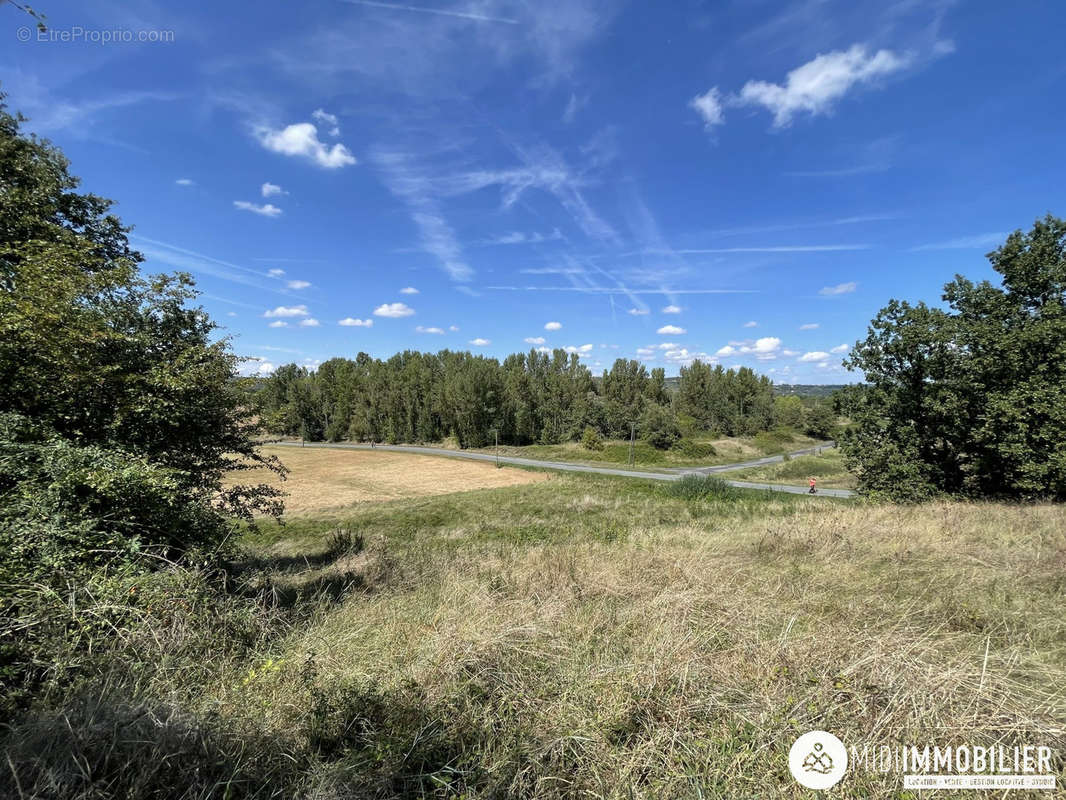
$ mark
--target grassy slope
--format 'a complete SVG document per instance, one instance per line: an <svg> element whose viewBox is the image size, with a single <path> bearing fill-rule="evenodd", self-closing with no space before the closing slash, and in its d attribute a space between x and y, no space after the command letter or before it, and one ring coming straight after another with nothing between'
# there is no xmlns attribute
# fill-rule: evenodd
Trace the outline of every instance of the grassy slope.
<svg viewBox="0 0 1066 800"><path fill-rule="evenodd" d="M854 489L857 485L857 481L853 475L846 471L840 450L835 449L825 451L816 456L800 456L785 462L722 473L724 477L735 480L777 483L789 485L807 485L807 476L814 476L817 480L817 486L821 488L845 488Z"/></svg>
<svg viewBox="0 0 1066 800"><path fill-rule="evenodd" d="M113 709L95 729L75 712L74 730L100 729L108 754L136 753L118 780L131 782L157 764L205 764L238 782L235 797L273 782L308 797L803 797L786 770L786 750L797 735L815 727L834 731L850 746L894 742L1049 743L1035 732L1066 723L1061 687L1066 685L1066 621L1060 612L1066 572L1066 509L949 504L912 507L871 506L854 501L747 493L730 502L690 502L673 498L666 485L597 476L555 475L544 483L366 505L323 519L303 517L248 537L242 578L260 590L265 632L249 651L232 647L223 617L180 635L212 641L211 656L192 662L166 655L174 621L144 641L138 692L171 710L117 726ZM850 772L838 795L900 798L900 777ZM267 600L287 608L296 594L321 590L323 600L276 620ZM189 731L205 730L206 744L191 745Z"/></svg>

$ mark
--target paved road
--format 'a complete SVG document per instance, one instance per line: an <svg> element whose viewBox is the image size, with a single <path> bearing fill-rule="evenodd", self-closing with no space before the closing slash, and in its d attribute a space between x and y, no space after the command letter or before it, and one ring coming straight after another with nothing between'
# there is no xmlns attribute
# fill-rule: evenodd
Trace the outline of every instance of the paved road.
<svg viewBox="0 0 1066 800"><path fill-rule="evenodd" d="M771 463L782 460L784 456L775 456L744 463L711 467L683 469L674 469L667 472L645 472L616 468L576 464L565 462L539 460L509 456L498 456L499 463L544 468L562 471L602 474L663 481L674 481L687 474L706 474ZM377 450L423 454L492 462L496 461L496 455L474 452L430 447L399 445L377 445L373 447L363 444L274 442L270 445L296 447L367 450ZM767 490L797 494L807 494L808 490L801 486L733 481L726 482L738 488ZM854 496L854 492L844 489L818 489L818 496L847 497ZM832 443L797 451L791 455L804 455L831 447Z"/></svg>

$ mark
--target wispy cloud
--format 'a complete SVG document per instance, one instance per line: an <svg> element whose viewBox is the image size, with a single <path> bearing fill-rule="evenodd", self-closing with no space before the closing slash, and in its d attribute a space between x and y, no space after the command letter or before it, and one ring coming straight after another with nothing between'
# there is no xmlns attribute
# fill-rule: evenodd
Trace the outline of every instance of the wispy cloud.
<svg viewBox="0 0 1066 800"><path fill-rule="evenodd" d="M257 288L275 294L285 295L289 293L277 289L270 285L263 272L209 256L192 250L137 234L131 234L130 238L135 247L151 261L157 261L172 267L195 274L201 273L232 282Z"/></svg>
<svg viewBox="0 0 1066 800"><path fill-rule="evenodd" d="M401 289L400 292L401 294L410 295L414 295L419 294L419 290L417 288L408 286Z"/></svg>
<svg viewBox="0 0 1066 800"><path fill-rule="evenodd" d="M373 319L361 319L349 317L338 321L338 325L348 327L373 327Z"/></svg>
<svg viewBox="0 0 1066 800"><path fill-rule="evenodd" d="M424 169L420 168L413 157L402 152L377 150L372 157L382 171L385 182L392 193L406 202L411 212L411 217L418 229L421 249L437 258L442 268L454 282L467 282L473 279L474 271L466 262L460 244L440 209L438 196L434 182Z"/></svg>
<svg viewBox="0 0 1066 800"><path fill-rule="evenodd" d="M856 291L858 284L855 282L846 282L833 286L823 287L818 293L824 296L835 296L853 292Z"/></svg>
<svg viewBox="0 0 1066 800"><path fill-rule="evenodd" d="M618 287L600 286L510 286L499 285L483 287L489 290L514 291L553 291L613 295L689 295L712 294L739 294L758 293L760 290L740 289L713 289L709 288L681 289L676 288L666 289L634 289Z"/></svg>
<svg viewBox="0 0 1066 800"><path fill-rule="evenodd" d="M800 245L778 246L752 247L708 248L681 249L675 252L686 254L718 254L741 253L790 253L813 252L852 251L871 249L871 244L833 244L831 245Z"/></svg>
<svg viewBox="0 0 1066 800"><path fill-rule="evenodd" d="M480 347L489 345L491 342L490 340L478 337L469 341L469 344Z"/></svg>
<svg viewBox="0 0 1066 800"><path fill-rule="evenodd" d="M419 325L420 326L416 326L415 331L419 333L423 333L441 335L445 334L445 332L442 328L433 326L427 327Z"/></svg>
<svg viewBox="0 0 1066 800"><path fill-rule="evenodd" d="M195 181L191 179L187 178L179 178L174 182L178 185L187 187L195 185Z"/></svg>
<svg viewBox="0 0 1066 800"><path fill-rule="evenodd" d="M803 331L812 330L818 329L820 327L819 323L806 323L799 326L799 330Z"/></svg>
<svg viewBox="0 0 1066 800"><path fill-rule="evenodd" d="M666 325L657 329L656 333L660 335L681 335L687 333L686 329L672 325Z"/></svg>
<svg viewBox="0 0 1066 800"><path fill-rule="evenodd" d="M912 248L912 251L923 251L957 249L979 249L989 247L995 247L1003 243L1008 235L1004 233L986 233L976 235L961 237L944 241L920 245Z"/></svg>
<svg viewBox="0 0 1066 800"><path fill-rule="evenodd" d="M245 201L233 201L234 208L247 211L263 216L271 218L279 216L283 213L281 209L269 203L261 205Z"/></svg>
<svg viewBox="0 0 1066 800"><path fill-rule="evenodd" d="M346 3L376 8L430 14L468 20L478 22L486 22L513 25L520 24L518 20L460 11L378 2L374 0L342 0Z"/></svg>
<svg viewBox="0 0 1066 800"><path fill-rule="evenodd" d="M303 280L289 280L286 284L289 289L295 290L299 290L310 287L311 283L307 281Z"/></svg>
<svg viewBox="0 0 1066 800"><path fill-rule="evenodd" d="M279 196L289 194L281 186L268 182L264 182L261 186L261 196L264 198L268 198L272 196Z"/></svg>

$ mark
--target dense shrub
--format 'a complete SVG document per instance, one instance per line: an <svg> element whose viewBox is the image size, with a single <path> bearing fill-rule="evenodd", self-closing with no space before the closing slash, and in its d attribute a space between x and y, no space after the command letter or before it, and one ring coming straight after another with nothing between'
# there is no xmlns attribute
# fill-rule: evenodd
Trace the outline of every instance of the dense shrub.
<svg viewBox="0 0 1066 800"><path fill-rule="evenodd" d="M604 449L604 445L603 438L595 428L587 425L582 436L582 445L586 450L595 451L600 451Z"/></svg>
<svg viewBox="0 0 1066 800"><path fill-rule="evenodd" d="M642 439L656 448L663 450L669 449L681 439L681 433L673 414L663 407L655 405L649 405L641 418L639 432Z"/></svg>
<svg viewBox="0 0 1066 800"><path fill-rule="evenodd" d="M724 480L714 475L692 474L686 474L677 480L667 484L666 490L669 495L688 500L732 500L738 498L741 494L740 490L730 485Z"/></svg>

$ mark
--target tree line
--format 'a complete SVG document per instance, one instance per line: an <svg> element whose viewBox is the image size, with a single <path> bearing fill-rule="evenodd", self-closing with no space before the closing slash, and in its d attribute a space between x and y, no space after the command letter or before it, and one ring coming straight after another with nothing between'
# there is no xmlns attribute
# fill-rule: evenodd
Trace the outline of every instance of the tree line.
<svg viewBox="0 0 1066 800"><path fill-rule="evenodd" d="M826 412L807 414L799 398L774 398L772 381L746 367L728 370L698 362L682 369L676 393L668 390L664 368L649 369L637 360L618 359L597 378L575 355L559 349L549 353L535 350L510 355L502 360L447 350L432 354L408 350L381 361L361 352L355 359L333 358L312 370L289 363L254 385L254 403L266 429L278 435L299 436L308 440L347 440L404 443L435 441L454 435L461 447L481 447L495 440L512 445L553 444L581 439L588 431L602 438L627 438L634 433L659 447L668 447L680 438L682 429L746 436L782 424L800 428L809 422L825 435Z"/></svg>

